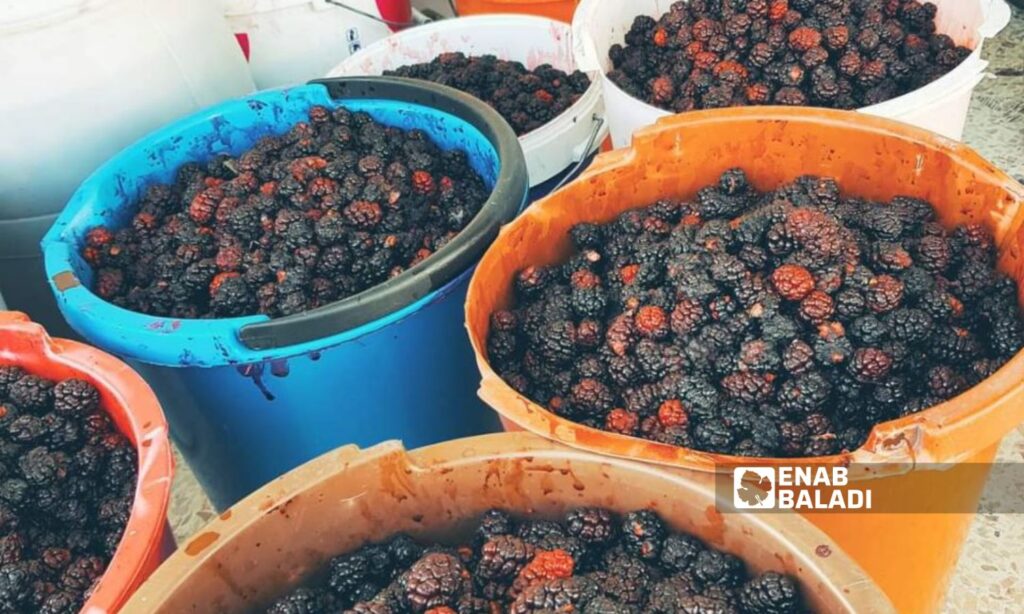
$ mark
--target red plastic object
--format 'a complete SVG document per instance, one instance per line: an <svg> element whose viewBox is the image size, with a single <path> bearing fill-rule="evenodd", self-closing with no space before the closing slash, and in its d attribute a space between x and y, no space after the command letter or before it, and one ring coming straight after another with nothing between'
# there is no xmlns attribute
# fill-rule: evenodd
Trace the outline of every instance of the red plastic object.
<svg viewBox="0 0 1024 614"><path fill-rule="evenodd" d="M124 363L105 353L77 342L49 337L41 325L32 322L23 313L0 311L0 364L15 364L36 375L54 380L81 378L93 384L100 391L101 403L119 429L135 446L139 460L138 480L133 508L121 542L104 575L83 608L84 613L117 611L138 587L169 554L168 541L170 534L166 519L173 474L173 461L166 421L156 397L143 380Z"/></svg>
<svg viewBox="0 0 1024 614"><path fill-rule="evenodd" d="M410 0L377 0L378 9L382 18L391 24L398 23L406 24L412 22L412 13ZM388 25L392 31L396 31L402 28L393 25Z"/></svg>
<svg viewBox="0 0 1024 614"><path fill-rule="evenodd" d="M456 7L460 15L468 15L494 13L524 13L547 17L568 23L572 22L578 0L457 0Z"/></svg>
<svg viewBox="0 0 1024 614"><path fill-rule="evenodd" d="M248 33L235 33L236 40L237 40L242 51L246 59L246 61L250 61L251 49L250 41Z"/></svg>

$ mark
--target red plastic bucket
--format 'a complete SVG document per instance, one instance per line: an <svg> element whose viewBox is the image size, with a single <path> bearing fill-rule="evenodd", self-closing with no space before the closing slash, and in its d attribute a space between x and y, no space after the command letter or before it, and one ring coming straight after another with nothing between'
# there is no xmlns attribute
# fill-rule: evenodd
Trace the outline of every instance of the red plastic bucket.
<svg viewBox="0 0 1024 614"><path fill-rule="evenodd" d="M154 394L141 378L124 363L105 353L75 341L50 338L42 327L20 312L0 312L0 364L15 364L36 375L53 380L80 378L92 383L100 393L101 404L118 428L135 446L139 460L138 479L133 507L120 544L106 571L83 608L83 612L116 612L138 587L173 550L166 518L173 475L173 460L165 418Z"/></svg>

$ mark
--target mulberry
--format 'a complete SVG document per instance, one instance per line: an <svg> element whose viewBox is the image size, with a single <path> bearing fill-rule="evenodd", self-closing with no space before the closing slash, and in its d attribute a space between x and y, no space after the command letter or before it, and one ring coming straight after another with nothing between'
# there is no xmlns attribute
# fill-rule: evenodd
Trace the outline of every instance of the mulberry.
<svg viewBox="0 0 1024 614"><path fill-rule="evenodd" d="M947 399L953 397L967 387L967 381L963 376L950 366L944 365L938 365L929 370L927 376L927 386L931 394L941 399Z"/></svg>
<svg viewBox="0 0 1024 614"><path fill-rule="evenodd" d="M623 555L614 550L606 554L606 568L604 572L598 572L597 575L602 591L606 595L621 603L634 606L640 606L646 601L653 578L650 570L642 561L632 557Z"/></svg>
<svg viewBox="0 0 1024 614"><path fill-rule="evenodd" d="M663 521L654 513L646 510L629 513L623 519L621 527L623 544L627 552L643 560L656 560L660 555L666 531Z"/></svg>
<svg viewBox="0 0 1024 614"><path fill-rule="evenodd" d="M698 301L694 299L685 298L677 303L671 314L670 321L670 328L673 333L679 336L684 336L695 332L700 325L704 322L705 314L702 304Z"/></svg>
<svg viewBox="0 0 1024 614"><path fill-rule="evenodd" d="M499 535L484 543L480 551L480 558L476 568L476 575L485 581L496 581L511 582L535 555L535 549L520 538L508 535Z"/></svg>
<svg viewBox="0 0 1024 614"><path fill-rule="evenodd" d="M697 442L701 445L703 449L715 452L727 453L732 447L736 438L732 428L724 421L720 419L711 419L700 422L694 429L694 436Z"/></svg>
<svg viewBox="0 0 1024 614"><path fill-rule="evenodd" d="M17 406L30 411L42 411L46 409L52 404L54 383L33 375L25 375L8 386L8 396Z"/></svg>
<svg viewBox="0 0 1024 614"><path fill-rule="evenodd" d="M660 564L668 573L681 573L687 571L700 553L706 548L700 541L690 535L678 534L672 534L665 539L660 558Z"/></svg>
<svg viewBox="0 0 1024 614"><path fill-rule="evenodd" d="M848 367L851 374L861 382L873 382L885 379L891 371L893 363L892 357L884 351L876 348L867 347L856 350Z"/></svg>
<svg viewBox="0 0 1024 614"><path fill-rule="evenodd" d="M267 610L267 614L309 614L315 612L325 612L334 607L334 601L328 593L317 589L302 587L275 601Z"/></svg>
<svg viewBox="0 0 1024 614"><path fill-rule="evenodd" d="M568 513L565 521L567 533L581 540L590 547L602 547L616 538L618 534L614 516L608 510L601 508L579 508Z"/></svg>
<svg viewBox="0 0 1024 614"><path fill-rule="evenodd" d="M86 381L79 379L62 380L54 386L53 391L54 399L53 408L57 413L72 417L83 417L96 411L99 405L99 393L93 385Z"/></svg>
<svg viewBox="0 0 1024 614"><path fill-rule="evenodd" d="M692 569L695 576L702 582L709 585L718 585L728 588L735 588L739 586L745 576L743 563L735 556L715 550L702 550L696 557L692 564Z"/></svg>
<svg viewBox="0 0 1024 614"><path fill-rule="evenodd" d="M511 604L508 610L509 614L527 614L537 612L570 612L575 610L589 599L596 590L587 580L579 578L558 578L535 583L526 588Z"/></svg>
<svg viewBox="0 0 1024 614"><path fill-rule="evenodd" d="M458 559L452 555L438 552L426 555L414 564L401 581L404 591L404 598L413 612L426 612L432 608L455 605L461 597L471 590L469 573Z"/></svg>
<svg viewBox="0 0 1024 614"><path fill-rule="evenodd" d="M550 551L540 550L529 563L524 566L516 577L510 590L512 596L520 595L531 586L552 580L565 579L572 577L576 565L575 561L569 553L563 550L554 550Z"/></svg>
<svg viewBox="0 0 1024 614"><path fill-rule="evenodd" d="M797 587L789 577L773 572L767 572L750 580L743 585L739 594L740 603L745 611L756 612L762 612L766 614L790 614L800 611L800 597Z"/></svg>
<svg viewBox="0 0 1024 614"><path fill-rule="evenodd" d="M787 381L782 384L779 393L779 399L783 408L789 411L801 413L810 413L821 408L828 399L830 388L828 383L820 374L812 372Z"/></svg>
<svg viewBox="0 0 1024 614"><path fill-rule="evenodd" d="M609 389L600 381L590 378L585 378L573 386L570 397L573 407L584 415L596 416L603 415L613 407L614 397Z"/></svg>
<svg viewBox="0 0 1024 614"><path fill-rule="evenodd" d="M885 313L895 309L903 302L904 287L903 282L896 278L889 275L880 275L873 279L869 284L866 297L867 305L874 313Z"/></svg>
<svg viewBox="0 0 1024 614"><path fill-rule="evenodd" d="M794 375L800 375L807 372L813 365L814 351L812 347L802 340L797 339L792 341L785 350L783 356L783 367L790 373Z"/></svg>

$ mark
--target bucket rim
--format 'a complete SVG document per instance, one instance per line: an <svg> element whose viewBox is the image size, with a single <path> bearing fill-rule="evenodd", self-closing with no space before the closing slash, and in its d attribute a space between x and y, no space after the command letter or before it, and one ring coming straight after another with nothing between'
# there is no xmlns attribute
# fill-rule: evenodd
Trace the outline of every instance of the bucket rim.
<svg viewBox="0 0 1024 614"><path fill-rule="evenodd" d="M378 75L367 75L358 64L371 54L381 54L396 47L397 42L414 35L420 36L435 33L453 36L464 30L478 30L482 28L506 28L513 26L547 28L550 33L557 32L572 44L574 30L570 24L544 16L512 13L499 13L461 16L454 18L429 22L413 28L396 32L363 48L336 64L328 74L328 77L373 76ZM569 57L573 65L573 68L555 67L563 71L578 70L586 74L592 80L586 92L581 96L581 100L596 91L600 91L600 70L585 70L580 63L576 53L570 52ZM558 116L543 126L518 137L522 141L554 123L580 102L576 102Z"/></svg>
<svg viewBox="0 0 1024 614"><path fill-rule="evenodd" d="M217 539L197 553L188 554L181 548L156 571L149 581L136 592L125 611L147 611L159 607L211 561L240 541L252 540L251 532L272 512L293 501L315 499L311 495L342 474L359 473L377 465L413 481L428 474L447 475L473 465L484 464L496 471L515 471L515 467L534 466L548 473L565 463L596 465L605 473L622 474L663 485L664 491L677 494L702 508L694 526L730 524L745 536L760 535L773 542L770 547L784 549L785 555L775 555L773 564L800 569L808 578L827 581L819 590L826 591L840 611L855 612L865 607L880 614L896 613L889 599L867 573L824 532L799 514L738 514L717 512L715 487L700 476L683 472L667 472L635 460L615 459L576 449L527 433L494 433L444 442L410 450L399 441L390 440L370 447L342 446L305 463L255 491L210 522L197 535L217 535ZM531 513L529 503L513 497L507 501L514 515ZM571 495L564 496L567 508L579 506ZM715 538L698 537L720 547ZM336 507L334 513L346 515L345 508ZM686 518L666 519L674 524ZM698 530L679 528L696 535ZM403 489L403 494L412 494L412 489ZM618 506L617 513L628 511ZM822 548L830 554L822 557ZM487 489L488 483L477 488Z"/></svg>
<svg viewBox="0 0 1024 614"><path fill-rule="evenodd" d="M168 425L156 396L142 378L117 358L95 348L72 340L51 338L41 325L31 321L28 316L20 312L0 311L0 335L4 362L10 362L6 349L12 345L24 346L32 355L32 360L56 366L90 382L101 392L104 413L111 414L110 405L115 405L125 420L117 427L132 443L137 454L138 470L131 513L118 546L95 590L86 601L82 611L116 611L130 596L134 588L141 583L162 546L162 538L167 530L167 513L174 473L174 462L170 444ZM36 371L31 365L25 371Z"/></svg>
<svg viewBox="0 0 1024 614"><path fill-rule="evenodd" d="M342 77L367 75L360 65L370 55L384 54L408 37L438 34L453 37L464 31L471 31L482 27L548 29L548 33L557 32L572 44L572 27L562 21L548 17L515 13L498 13L460 16L452 19L443 19L408 30L404 30L368 45L337 63L328 75L332 77ZM519 136L519 142L526 148L543 145L555 140L565 128L557 125L576 116L582 116L599 107L601 102L601 72L584 70L576 53L569 52L571 67L554 67L559 70L568 72L579 71L590 77L590 85L578 100L567 106L565 110L546 124ZM552 175L538 183L549 180Z"/></svg>
<svg viewBox="0 0 1024 614"><path fill-rule="evenodd" d="M492 367L486 353L486 330L477 331L469 318L482 291L478 274L471 279L466 304L466 327L482 379L478 396L513 425L577 448L614 457L634 459L665 466L712 472L731 471L731 467L755 460L765 466L875 464L872 479L905 473L917 464L957 462L991 443L993 429L978 424L977 415L987 410L1007 432L1024 419L1024 409L997 405L1017 391L1024 390L1024 349L1019 352L991 376L954 397L918 413L874 425L865 443L855 451L828 456L783 458L735 456L685 448L597 429L563 418L512 388ZM571 185L532 204L518 219L503 229L502 236L513 233L518 226L543 223L547 204L572 188L633 163L637 155L635 144L654 140L676 128L691 128L705 124L724 134L732 123L775 123L781 125L816 124L825 127L841 127L909 141L929 150L938 150L990 180L1021 206L1018 217L1024 216L1024 186L980 156L977 152L964 144L917 127L886 118L835 110L761 106L696 111L664 118L634 134L632 146L599 155L592 165Z"/></svg>
<svg viewBox="0 0 1024 614"><path fill-rule="evenodd" d="M978 75L983 75L989 63L981 58L984 41L997 35L1009 23L1004 14L1009 7L1004 0L976 0L982 9L983 19L975 30L976 40L968 57L950 71L930 83L885 101L853 110L858 112L897 119L906 114L914 111L915 107L930 104L958 93L968 84L977 85ZM598 73L604 86L614 90L648 113L660 116L671 116L673 112L651 104L627 93L608 77L607 72L602 68L607 52L602 55L594 46L585 22L586 18L604 6L600 0L580 0L572 22L574 41L574 54L579 65L593 69ZM805 106L797 108L829 109L827 107ZM598 57L590 56L598 53Z"/></svg>
<svg viewBox="0 0 1024 614"><path fill-rule="evenodd" d="M85 180L43 239L42 246L48 281L61 309L73 328L95 343L129 359L160 366L213 367L257 362L322 350L371 333L400 321L431 303L444 289L469 271L497 235L500 226L515 217L527 200L528 183L525 160L512 129L494 110L474 98L447 87L407 79L372 77L317 80L303 86L267 90L221 103L171 123L122 150ZM464 230L426 261L381 284L318 309L276 319L258 315L210 320L188 320L148 315L123 309L98 297L74 274L79 242L71 233L81 212L92 204L96 187L117 179L113 174L122 162L145 146L170 141L186 129L230 113L242 113L252 105L302 96L322 97L325 102L339 103L345 100L398 101L421 113L450 116L465 124L493 149L497 171L493 188L483 207Z"/></svg>
<svg viewBox="0 0 1024 614"><path fill-rule="evenodd" d="M400 31L367 46L337 64L328 74L332 77L354 76L367 74L361 65L369 55L385 55L408 37L438 34L454 37L460 32L468 30L477 31L482 28L507 28L511 26L533 27L559 33L572 44L573 30L570 24L543 16L507 13L462 16L428 23L412 29ZM575 102L545 124L517 137L524 150L542 149L546 146L558 143L561 136L577 118L585 118L595 113L603 116L602 101L602 73L598 70L585 70L574 53L569 53L572 67L556 66L561 70L567 71L578 70L588 76L590 84L584 93ZM534 187L549 180L561 171L550 171L544 176L531 178ZM597 142L602 142L610 129L607 120L601 129ZM577 148L585 145L585 140L571 145Z"/></svg>

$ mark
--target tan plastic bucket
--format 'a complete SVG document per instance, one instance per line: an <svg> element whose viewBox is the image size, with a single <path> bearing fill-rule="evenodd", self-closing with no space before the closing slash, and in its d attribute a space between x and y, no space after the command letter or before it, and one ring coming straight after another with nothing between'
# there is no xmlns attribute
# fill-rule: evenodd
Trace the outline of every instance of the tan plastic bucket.
<svg viewBox="0 0 1024 614"><path fill-rule="evenodd" d="M552 518L578 506L601 505L622 512L648 507L657 510L673 528L692 533L712 545L741 556L754 571L779 570L795 576L809 605L817 612L894 613L885 596L843 552L823 534L799 516L719 514L715 509L713 488L707 474L669 474L646 465L583 453L527 434L499 434L449 442L407 453L396 441L362 451L352 446L333 451L266 485L204 528L158 570L126 606L123 613L241 612L266 604L338 554L401 531L420 537L450 540L468 536L470 524L489 508L501 508L520 515Z"/></svg>
<svg viewBox="0 0 1024 614"><path fill-rule="evenodd" d="M907 125L853 113L815 109L790 109L767 107L696 112L664 119L635 135L632 147L602 155L578 181L536 203L504 230L482 260L471 282L467 302L467 325L482 374L481 397L501 415L507 428L522 428L585 450L689 469L715 472L717 464L742 464L740 458L698 452L585 427L556 416L512 390L490 367L485 356L490 312L510 305L513 275L527 265L561 263L572 250L567 232L576 222L609 222L620 212L668 197L690 197L730 167L742 166L757 189L772 189L805 173L835 176L847 193L883 201L902 194L927 199L937 207L942 224L983 223L995 233L1000 246L999 267L1019 281L1024 280L1022 253L1024 188L965 146ZM968 468L967 463L990 463L1003 436L1024 420L1024 355L1017 356L989 379L952 400L921 413L875 427L865 446L851 454L809 460L813 464L889 463L855 479L872 480L876 509L892 509L903 502L928 499L934 509L975 510L988 471ZM818 513L807 517L838 542L886 591L901 612L931 612L938 608L974 514L879 514ZM949 463L958 465L946 472L907 472L916 463ZM769 459L770 464L793 463L792 459Z"/></svg>

